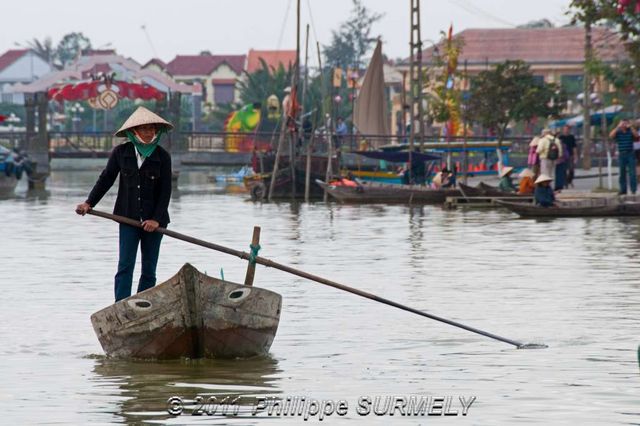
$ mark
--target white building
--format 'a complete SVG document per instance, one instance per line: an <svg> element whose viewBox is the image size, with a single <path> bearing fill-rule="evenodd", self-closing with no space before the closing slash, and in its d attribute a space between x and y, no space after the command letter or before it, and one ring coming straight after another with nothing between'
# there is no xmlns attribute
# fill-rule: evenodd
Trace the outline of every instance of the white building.
<svg viewBox="0 0 640 426"><path fill-rule="evenodd" d="M24 97L23 93L14 93L9 89L17 83L26 84L33 82L53 70L52 66L45 61L31 50L27 49L21 49L17 50L9 50L0 56L0 102L7 103L24 104Z"/></svg>

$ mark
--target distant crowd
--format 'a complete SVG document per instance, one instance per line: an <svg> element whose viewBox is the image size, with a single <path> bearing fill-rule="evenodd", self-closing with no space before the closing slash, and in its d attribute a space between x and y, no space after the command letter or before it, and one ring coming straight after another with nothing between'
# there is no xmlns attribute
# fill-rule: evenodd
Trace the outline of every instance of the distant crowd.
<svg viewBox="0 0 640 426"><path fill-rule="evenodd" d="M546 208L555 204L555 194L566 188L572 187L578 155L576 139L569 126L564 126L560 134L555 134L549 129L544 129L540 136L535 137L529 144L528 161L528 167L520 173L520 181L518 189L513 183L511 175L513 171L513 167L507 167L503 169L499 186L502 191L523 194L534 194L535 203ZM630 124L629 120L623 119L618 124L608 135L615 143L618 155L619 177L619 195L626 195L629 189L633 195L637 190L637 166L640 155L640 138L635 128Z"/></svg>

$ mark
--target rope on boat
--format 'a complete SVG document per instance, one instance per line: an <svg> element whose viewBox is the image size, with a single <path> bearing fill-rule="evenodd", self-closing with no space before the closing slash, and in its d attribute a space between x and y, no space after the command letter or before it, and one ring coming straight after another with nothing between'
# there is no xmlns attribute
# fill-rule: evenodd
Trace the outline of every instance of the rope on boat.
<svg viewBox="0 0 640 426"><path fill-rule="evenodd" d="M261 248L262 247L258 244L254 245L250 244L251 251L249 254L249 262L252 266L256 264L256 260L258 256L258 253Z"/></svg>

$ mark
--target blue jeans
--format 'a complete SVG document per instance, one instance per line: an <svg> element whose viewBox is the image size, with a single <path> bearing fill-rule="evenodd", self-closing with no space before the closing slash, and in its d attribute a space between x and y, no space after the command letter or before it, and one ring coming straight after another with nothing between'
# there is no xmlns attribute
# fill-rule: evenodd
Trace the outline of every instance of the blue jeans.
<svg viewBox="0 0 640 426"><path fill-rule="evenodd" d="M620 193L627 194L627 173L628 175L631 192L635 194L637 190L636 161L635 155L633 151L629 152L619 152L619 179Z"/></svg>
<svg viewBox="0 0 640 426"><path fill-rule="evenodd" d="M119 253L118 270L115 276L115 298L116 302L122 299L129 297L131 293L133 275L139 243L141 247L142 270L138 286L137 292L143 291L154 286L156 282L156 271L162 234L155 232L146 232L143 229L123 224L119 224Z"/></svg>
<svg viewBox="0 0 640 426"><path fill-rule="evenodd" d="M555 181L554 190L560 190L565 188L566 184L567 170L568 162L566 161L562 163L556 163L555 170Z"/></svg>

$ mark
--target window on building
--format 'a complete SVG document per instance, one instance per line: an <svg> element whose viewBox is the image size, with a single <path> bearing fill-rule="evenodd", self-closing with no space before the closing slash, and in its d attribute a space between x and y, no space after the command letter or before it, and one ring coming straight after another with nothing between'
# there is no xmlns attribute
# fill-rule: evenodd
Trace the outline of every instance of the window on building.
<svg viewBox="0 0 640 426"><path fill-rule="evenodd" d="M226 104L234 102L234 91L235 89L233 84L214 84L214 100L215 104Z"/></svg>
<svg viewBox="0 0 640 426"><path fill-rule="evenodd" d="M544 85L545 80L543 75L533 75L533 77L534 83L540 86Z"/></svg>
<svg viewBox="0 0 640 426"><path fill-rule="evenodd" d="M583 92L583 75L562 75L561 78L561 87L567 95L569 99L575 98L578 94Z"/></svg>

